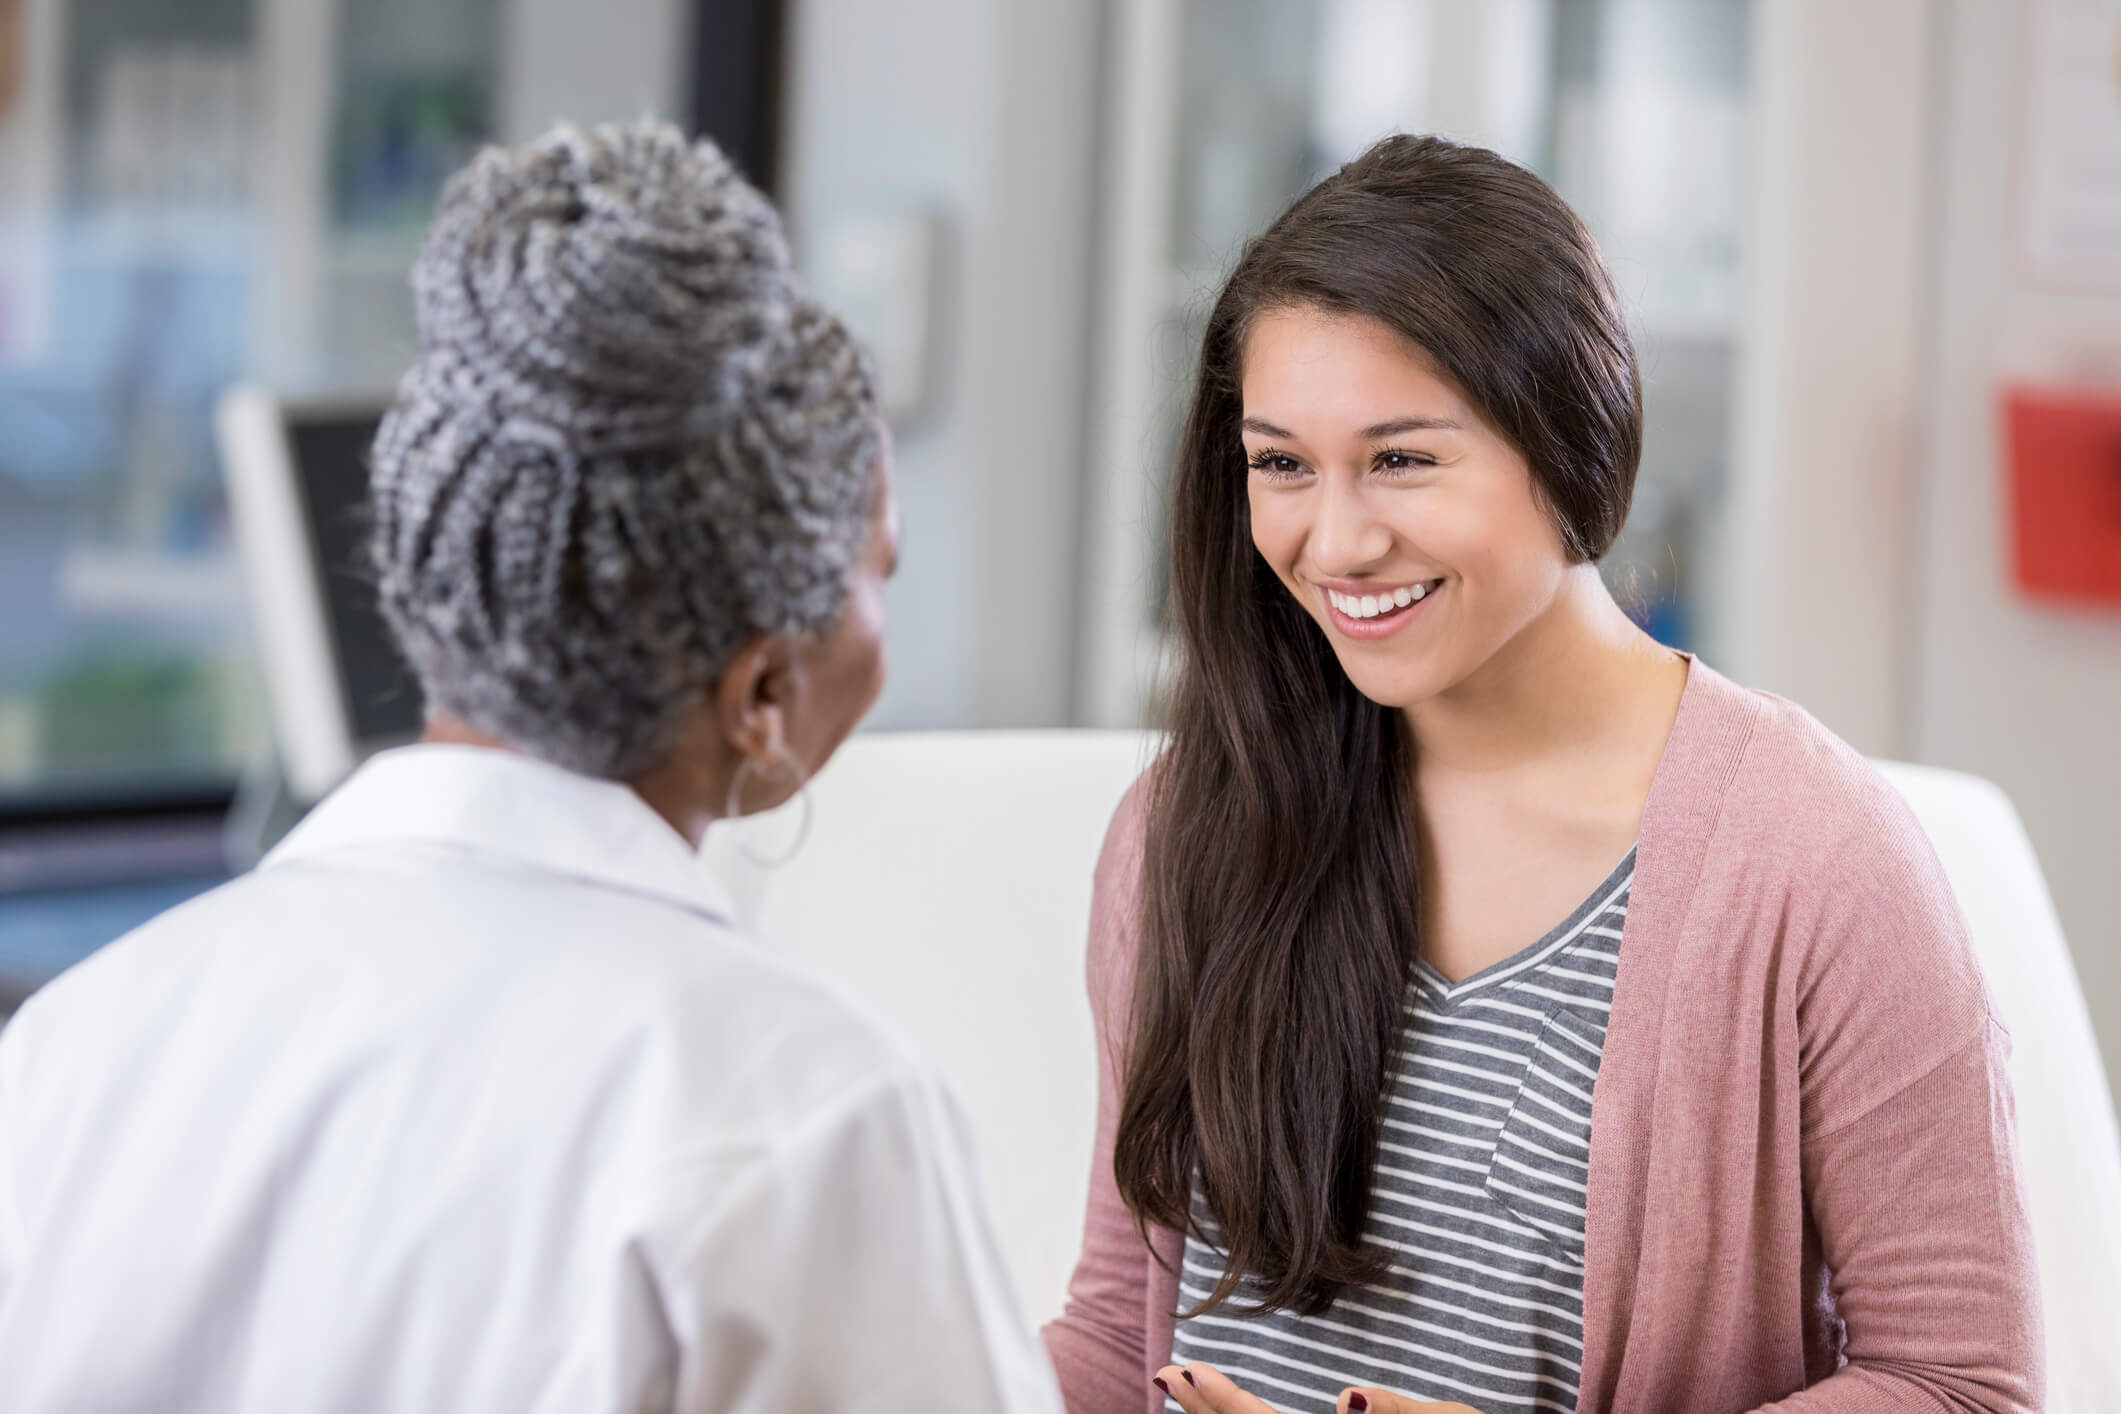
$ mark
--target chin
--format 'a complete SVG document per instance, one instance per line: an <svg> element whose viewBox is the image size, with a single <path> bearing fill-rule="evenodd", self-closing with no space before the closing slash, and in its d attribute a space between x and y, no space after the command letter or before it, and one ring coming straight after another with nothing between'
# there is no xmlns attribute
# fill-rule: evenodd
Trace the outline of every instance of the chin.
<svg viewBox="0 0 2121 1414"><path fill-rule="evenodd" d="M1403 711L1421 704L1441 694L1449 685L1440 674L1424 666L1411 664L1398 668L1372 663L1352 665L1343 660L1342 665L1352 685L1366 698L1382 707Z"/></svg>

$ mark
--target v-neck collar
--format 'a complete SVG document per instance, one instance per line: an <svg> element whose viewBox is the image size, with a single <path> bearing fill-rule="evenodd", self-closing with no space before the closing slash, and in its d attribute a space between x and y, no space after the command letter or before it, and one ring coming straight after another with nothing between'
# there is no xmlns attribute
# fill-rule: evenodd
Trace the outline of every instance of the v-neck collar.
<svg viewBox="0 0 2121 1414"><path fill-rule="evenodd" d="M1573 945L1592 921L1608 910L1632 882L1638 848L1631 846L1622 860L1567 918L1532 944L1454 983L1445 978L1426 958L1416 957L1413 978L1428 1000L1448 1010L1474 994L1508 986L1538 969Z"/></svg>

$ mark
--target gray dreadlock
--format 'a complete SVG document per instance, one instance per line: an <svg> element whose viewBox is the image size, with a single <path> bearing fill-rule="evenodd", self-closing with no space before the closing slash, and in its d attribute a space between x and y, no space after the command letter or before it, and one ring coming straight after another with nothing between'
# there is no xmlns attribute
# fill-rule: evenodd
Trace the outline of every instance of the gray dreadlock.
<svg viewBox="0 0 2121 1414"><path fill-rule="evenodd" d="M798 287L776 213L709 142L690 144L670 125L647 121L582 130L565 125L525 147L487 150L449 183L413 274L421 350L373 445L374 553L383 611L434 708L569 769L617 780L664 758L681 721L752 634L817 632L836 620L868 525L881 432L871 373L858 345Z"/></svg>

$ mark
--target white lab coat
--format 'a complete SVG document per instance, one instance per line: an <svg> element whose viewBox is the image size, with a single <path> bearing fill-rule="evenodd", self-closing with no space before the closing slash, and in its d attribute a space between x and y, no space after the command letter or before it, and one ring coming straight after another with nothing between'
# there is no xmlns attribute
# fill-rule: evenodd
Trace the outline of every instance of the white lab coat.
<svg viewBox="0 0 2121 1414"><path fill-rule="evenodd" d="M33 998L0 1037L0 1407L17 1414L69 1411L577 1414L627 1410L1057 1411L1051 1369L1018 1308L992 1233L960 1111L933 1068L883 1021L821 981L734 933L722 895L681 839L627 789L491 750L420 745L372 760L256 871L105 948Z"/></svg>

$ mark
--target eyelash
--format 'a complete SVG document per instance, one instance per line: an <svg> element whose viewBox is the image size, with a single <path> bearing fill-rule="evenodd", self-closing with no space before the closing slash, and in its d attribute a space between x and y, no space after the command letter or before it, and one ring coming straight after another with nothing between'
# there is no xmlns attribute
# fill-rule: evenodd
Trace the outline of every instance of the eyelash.
<svg viewBox="0 0 2121 1414"><path fill-rule="evenodd" d="M1248 467L1269 480L1293 480L1303 474L1301 463L1287 453L1271 448L1264 448L1247 458ZM1372 469L1387 474L1402 474L1436 466L1436 460L1428 454L1393 448L1379 450L1372 459ZM1402 458L1405 464L1398 466L1382 465L1388 458ZM1277 467L1273 463L1289 462L1291 467Z"/></svg>

